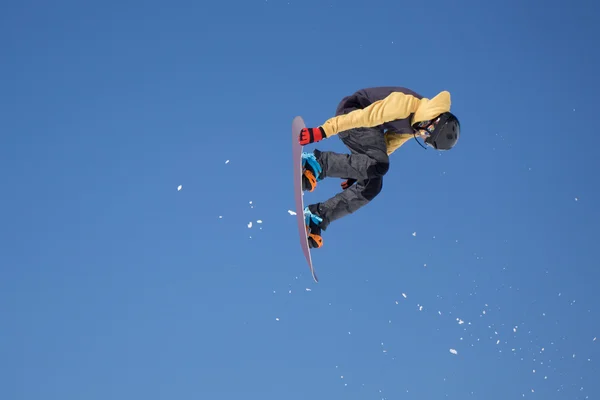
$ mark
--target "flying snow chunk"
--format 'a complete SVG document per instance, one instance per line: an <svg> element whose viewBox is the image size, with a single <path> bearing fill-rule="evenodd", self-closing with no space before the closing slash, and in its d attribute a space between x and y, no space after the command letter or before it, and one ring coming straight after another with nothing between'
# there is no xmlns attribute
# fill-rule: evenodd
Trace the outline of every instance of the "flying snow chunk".
<svg viewBox="0 0 600 400"><path fill-rule="evenodd" d="M225 164L228 164L230 161L231 160L227 160L226 159Z"/></svg>
<svg viewBox="0 0 600 400"><path fill-rule="evenodd" d="M182 185L179 185L177 189L179 192L182 188Z"/></svg>
<svg viewBox="0 0 600 400"><path fill-rule="evenodd" d="M455 354L456 356L457 352L455 349L450 349L450 351L449 349L450 353Z"/></svg>
<svg viewBox="0 0 600 400"><path fill-rule="evenodd" d="M252 222L249 222L248 224L248 228L252 228Z"/></svg>
<svg viewBox="0 0 600 400"><path fill-rule="evenodd" d="M277 318L276 317L276 321L279 321L281 319Z"/></svg>
<svg viewBox="0 0 600 400"><path fill-rule="evenodd" d="M310 288L306 288L306 291L310 292L312 290Z"/></svg>
<svg viewBox="0 0 600 400"><path fill-rule="evenodd" d="M415 232L413 232L412 236L416 236L417 233Z"/></svg>
<svg viewBox="0 0 600 400"><path fill-rule="evenodd" d="M288 210L288 213L291 215L296 215L296 212L292 211L293 210Z"/></svg>
<svg viewBox="0 0 600 400"><path fill-rule="evenodd" d="M259 224L263 224L261 223L264 221L260 220L255 221Z"/></svg>

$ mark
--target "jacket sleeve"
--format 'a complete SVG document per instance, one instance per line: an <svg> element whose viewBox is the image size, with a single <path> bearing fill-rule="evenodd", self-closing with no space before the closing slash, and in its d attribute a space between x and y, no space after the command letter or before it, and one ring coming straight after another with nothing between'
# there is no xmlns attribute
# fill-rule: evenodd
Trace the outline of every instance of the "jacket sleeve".
<svg viewBox="0 0 600 400"><path fill-rule="evenodd" d="M403 119L408 117L417 110L421 100L412 95L399 92L394 92L383 99L372 103L367 108L355 110L347 114L337 116L329 119L321 126L327 137L332 136L349 129L364 127L373 127L398 119Z"/></svg>

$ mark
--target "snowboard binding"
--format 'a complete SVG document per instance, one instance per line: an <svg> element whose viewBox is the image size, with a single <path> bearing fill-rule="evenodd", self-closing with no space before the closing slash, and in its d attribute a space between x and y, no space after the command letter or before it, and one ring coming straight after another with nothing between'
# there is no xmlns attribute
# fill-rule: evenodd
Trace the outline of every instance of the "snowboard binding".
<svg viewBox="0 0 600 400"><path fill-rule="evenodd" d="M322 171L322 168L316 159L313 153L302 153L302 164L303 168L302 183L302 190L305 191L313 192L317 185L317 182L321 180L320 175Z"/></svg>
<svg viewBox="0 0 600 400"><path fill-rule="evenodd" d="M304 208L304 216L306 229L309 248L320 248L323 244L323 240L321 234L321 230L320 225L323 220L318 216L314 214L310 211L309 207Z"/></svg>

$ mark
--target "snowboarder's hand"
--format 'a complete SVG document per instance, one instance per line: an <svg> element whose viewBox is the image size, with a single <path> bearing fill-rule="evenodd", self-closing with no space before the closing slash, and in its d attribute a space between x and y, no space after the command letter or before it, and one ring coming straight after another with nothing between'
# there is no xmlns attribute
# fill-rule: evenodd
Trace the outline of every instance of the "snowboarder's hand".
<svg viewBox="0 0 600 400"><path fill-rule="evenodd" d="M303 128L299 135L299 143L302 145L306 145L310 143L314 143L322 140L327 137L324 132L323 128L320 127L316 128Z"/></svg>
<svg viewBox="0 0 600 400"><path fill-rule="evenodd" d="M348 179L341 183L341 186L344 191L345 190L352 186L357 180L355 179Z"/></svg>

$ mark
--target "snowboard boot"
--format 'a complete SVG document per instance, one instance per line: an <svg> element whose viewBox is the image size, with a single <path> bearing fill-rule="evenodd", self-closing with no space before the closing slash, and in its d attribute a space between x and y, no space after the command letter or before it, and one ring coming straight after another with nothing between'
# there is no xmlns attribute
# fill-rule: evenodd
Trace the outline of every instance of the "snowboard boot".
<svg viewBox="0 0 600 400"><path fill-rule="evenodd" d="M317 187L317 182L321 180L321 176L322 168L316 159L313 153L308 153L304 152L302 155L302 164L303 168L302 185L302 190L312 192Z"/></svg>
<svg viewBox="0 0 600 400"><path fill-rule="evenodd" d="M304 216L307 234L309 248L319 248L323 246L323 241L321 235L321 230L320 225L323 220L318 216L312 212L311 212L310 208L315 206L307 206L304 210Z"/></svg>

